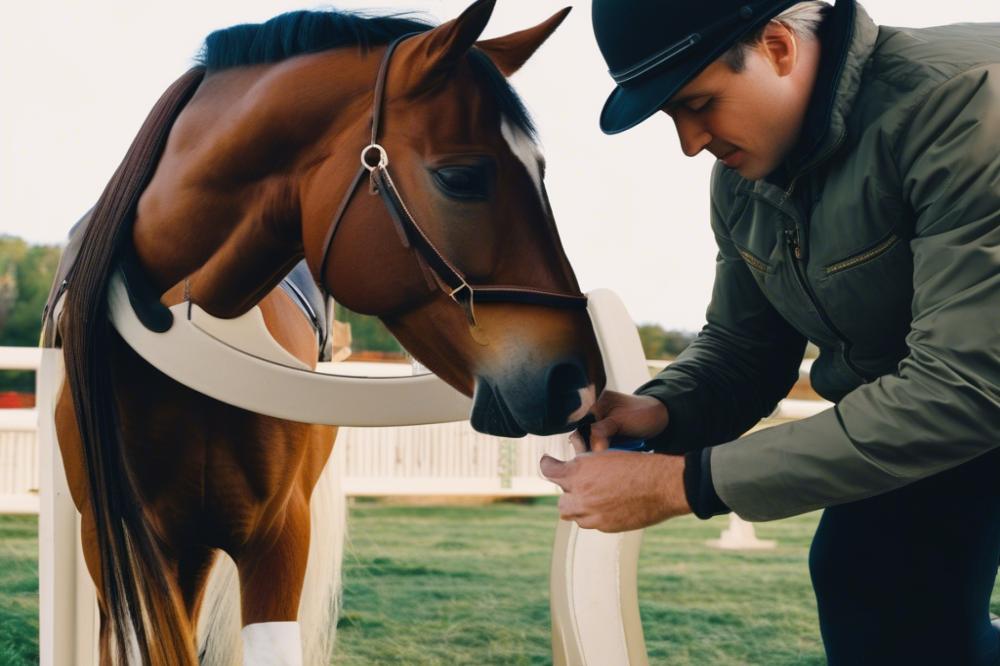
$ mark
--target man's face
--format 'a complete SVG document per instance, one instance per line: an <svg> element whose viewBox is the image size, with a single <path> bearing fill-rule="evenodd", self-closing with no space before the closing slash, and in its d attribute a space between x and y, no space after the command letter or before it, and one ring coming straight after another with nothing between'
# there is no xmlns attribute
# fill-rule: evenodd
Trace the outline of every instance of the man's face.
<svg viewBox="0 0 1000 666"><path fill-rule="evenodd" d="M736 73L725 61L716 61L677 93L662 109L674 120L684 154L693 157L705 149L749 181L762 179L778 167L798 140L815 77L819 43L813 41L799 42L782 26L773 24L766 29L762 43L747 54L745 70Z"/></svg>

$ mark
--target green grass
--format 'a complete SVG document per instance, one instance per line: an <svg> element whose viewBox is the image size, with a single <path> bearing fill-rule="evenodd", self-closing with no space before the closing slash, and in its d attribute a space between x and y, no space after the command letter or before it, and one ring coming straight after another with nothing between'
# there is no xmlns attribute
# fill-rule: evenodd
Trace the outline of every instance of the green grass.
<svg viewBox="0 0 1000 666"><path fill-rule="evenodd" d="M38 577L37 554L37 519L33 517L0 515L0 664L12 666L38 663Z"/></svg>
<svg viewBox="0 0 1000 666"><path fill-rule="evenodd" d="M548 562L556 516L554 501L544 500L534 504L502 504L474 507L411 507L356 501L350 512L350 535L345 554L345 590L334 665L345 666L376 664L550 664L548 592ZM705 547L704 541L718 536L727 521L721 517L706 523L687 517L647 530L640 565L639 592L647 646L652 663L677 665L728 664L823 664L806 562L809 542L819 514L757 526L759 537L779 540L778 550L754 553L727 553ZM37 523L33 517L0 517L0 664L17 666L37 663ZM1000 612L1000 585L994 593L993 611Z"/></svg>
<svg viewBox="0 0 1000 666"><path fill-rule="evenodd" d="M536 504L434 509L356 503L351 512L351 538L345 558L344 612L340 623L336 664L355 666L373 663L444 664L545 664L551 661L547 580L550 549L557 514L552 500ZM823 664L806 564L808 545L818 517L814 515L758 527L760 537L779 539L779 549L765 553L726 553L705 547L704 541L717 537L726 524L724 517L706 522L685 518L647 530L640 565L640 601L648 652L653 663L688 664Z"/></svg>

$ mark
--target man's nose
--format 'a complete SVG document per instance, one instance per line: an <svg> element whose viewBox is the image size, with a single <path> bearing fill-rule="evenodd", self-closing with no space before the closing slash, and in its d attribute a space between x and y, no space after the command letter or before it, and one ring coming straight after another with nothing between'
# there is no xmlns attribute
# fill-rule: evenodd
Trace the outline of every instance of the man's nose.
<svg viewBox="0 0 1000 666"><path fill-rule="evenodd" d="M694 157L710 144L712 140L712 135L706 131L703 125L684 113L678 113L674 118L675 125L683 152L690 157Z"/></svg>

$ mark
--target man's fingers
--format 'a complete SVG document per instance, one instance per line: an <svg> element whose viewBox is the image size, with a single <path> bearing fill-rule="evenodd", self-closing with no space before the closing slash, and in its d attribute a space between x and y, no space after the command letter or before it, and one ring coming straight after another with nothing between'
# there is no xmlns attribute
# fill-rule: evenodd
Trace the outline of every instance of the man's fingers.
<svg viewBox="0 0 1000 666"><path fill-rule="evenodd" d="M558 503L558 508L560 519L568 521L576 521L580 516L580 506L578 498L571 494L567 493L560 496Z"/></svg>
<svg viewBox="0 0 1000 666"><path fill-rule="evenodd" d="M586 442L579 431L573 431L570 435L569 440L576 454L585 453L589 450Z"/></svg>
<svg viewBox="0 0 1000 666"><path fill-rule="evenodd" d="M540 470L543 476L554 483L558 485L565 491L569 490L570 481L568 477L570 463L559 460L546 454L541 458L540 465Z"/></svg>
<svg viewBox="0 0 1000 666"><path fill-rule="evenodd" d="M561 520L576 522L581 528L592 529L599 529L603 526L603 522L600 517L595 515L586 513L583 508L580 500L577 496L570 494L564 494L560 499L558 505L559 512Z"/></svg>
<svg viewBox="0 0 1000 666"><path fill-rule="evenodd" d="M622 393L609 390L605 390L599 395L597 400L591 408L590 413L598 420L604 419L611 411L621 403Z"/></svg>
<svg viewBox="0 0 1000 666"><path fill-rule="evenodd" d="M617 422L611 419L605 419L591 424L590 433L590 450L594 452L606 451L609 447L611 438L618 434L620 426Z"/></svg>
<svg viewBox="0 0 1000 666"><path fill-rule="evenodd" d="M553 479L564 476L565 472L564 468L565 462L557 459L545 453L540 460L540 468L542 473L546 478Z"/></svg>
<svg viewBox="0 0 1000 666"><path fill-rule="evenodd" d="M603 524L597 516L582 516L575 519L575 521L579 527L585 529L595 529L603 531L601 528Z"/></svg>

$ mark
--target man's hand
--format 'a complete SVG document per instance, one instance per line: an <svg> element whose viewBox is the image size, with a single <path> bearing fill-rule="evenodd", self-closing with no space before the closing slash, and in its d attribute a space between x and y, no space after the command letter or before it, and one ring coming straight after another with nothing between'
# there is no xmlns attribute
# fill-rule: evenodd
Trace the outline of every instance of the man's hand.
<svg viewBox="0 0 1000 666"><path fill-rule="evenodd" d="M667 407L654 397L621 393L605 390L591 409L596 421L590 425L590 436L589 447L577 430L570 435L570 441L578 454L588 451L599 452L608 450L610 438L618 435L636 439L649 439L666 429L669 419Z"/></svg>
<svg viewBox="0 0 1000 666"><path fill-rule="evenodd" d="M683 456L674 456L613 451L606 451L598 453L584 453L569 461L563 462L547 455L542 457L540 465L542 474L565 491L559 502L561 519L575 521L582 527L608 532L620 532L643 528L691 512L685 494L683 480L684 460Z"/></svg>

